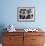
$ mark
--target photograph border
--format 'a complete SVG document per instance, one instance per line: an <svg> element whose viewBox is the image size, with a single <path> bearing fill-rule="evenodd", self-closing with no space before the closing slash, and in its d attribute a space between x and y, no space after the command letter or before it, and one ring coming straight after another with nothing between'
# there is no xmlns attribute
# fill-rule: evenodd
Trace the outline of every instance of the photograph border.
<svg viewBox="0 0 46 46"><path fill-rule="evenodd" d="M35 22L35 7L17 7L17 21L20 22ZM34 10L34 19L32 20L28 19L30 20L19 20L19 15L18 14L19 8L31 8L29 9L33 8Z"/></svg>

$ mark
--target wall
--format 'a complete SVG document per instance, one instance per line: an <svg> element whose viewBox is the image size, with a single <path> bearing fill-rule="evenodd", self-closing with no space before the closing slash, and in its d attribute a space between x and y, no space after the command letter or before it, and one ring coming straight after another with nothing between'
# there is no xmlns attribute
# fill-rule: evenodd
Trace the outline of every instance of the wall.
<svg viewBox="0 0 46 46"><path fill-rule="evenodd" d="M40 27L38 26L45 28L46 28L46 21L45 23L46 17L46 4L45 6L46 2L46 1L38 0L33 1L35 0L1 0L1 11L0 20L0 24L4 24L6 26L10 24L12 24L17 28L27 28L31 27L29 28L34 27ZM25 6L29 7L27 6L32 7L32 6L35 7L35 22L18 22L17 19L17 7L22 7L23 6L27 7Z"/></svg>
<svg viewBox="0 0 46 46"><path fill-rule="evenodd" d="M46 0L0 0L0 32L2 28L3 26L3 28L9 26L7 25L12 24L16 27L15 28L25 29L23 28L32 28L30 27L35 28L39 27L42 28L46 33L46 7L45 3L46 5ZM17 19L17 7L24 7L22 6L29 7L27 6L31 7L35 7L35 22L18 22Z"/></svg>

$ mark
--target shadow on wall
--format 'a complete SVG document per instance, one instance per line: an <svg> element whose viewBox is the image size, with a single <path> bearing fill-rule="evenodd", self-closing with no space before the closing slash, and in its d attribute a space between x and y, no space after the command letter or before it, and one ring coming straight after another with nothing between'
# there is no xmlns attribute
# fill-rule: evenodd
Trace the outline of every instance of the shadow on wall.
<svg viewBox="0 0 46 46"><path fill-rule="evenodd" d="M0 43L2 43L2 38L3 34L1 34L7 30L4 30L4 28L6 28L4 24L0 24Z"/></svg>

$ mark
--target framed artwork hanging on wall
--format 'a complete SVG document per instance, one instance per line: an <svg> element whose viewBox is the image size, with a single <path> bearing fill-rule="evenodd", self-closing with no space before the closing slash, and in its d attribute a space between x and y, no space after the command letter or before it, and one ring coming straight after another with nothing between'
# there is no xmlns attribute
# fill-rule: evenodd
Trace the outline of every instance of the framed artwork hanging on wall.
<svg viewBox="0 0 46 46"><path fill-rule="evenodd" d="M35 20L35 7L18 7L17 10L17 21L26 22L34 22Z"/></svg>

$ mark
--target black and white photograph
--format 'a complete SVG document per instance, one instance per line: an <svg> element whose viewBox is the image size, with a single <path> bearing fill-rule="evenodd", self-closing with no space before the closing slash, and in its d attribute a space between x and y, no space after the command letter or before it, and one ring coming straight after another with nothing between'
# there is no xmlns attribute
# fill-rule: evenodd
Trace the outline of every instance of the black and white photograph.
<svg viewBox="0 0 46 46"><path fill-rule="evenodd" d="M28 21L26 22L30 21L28 22L35 21L35 8L33 7L18 7L17 10L17 20L20 21Z"/></svg>

